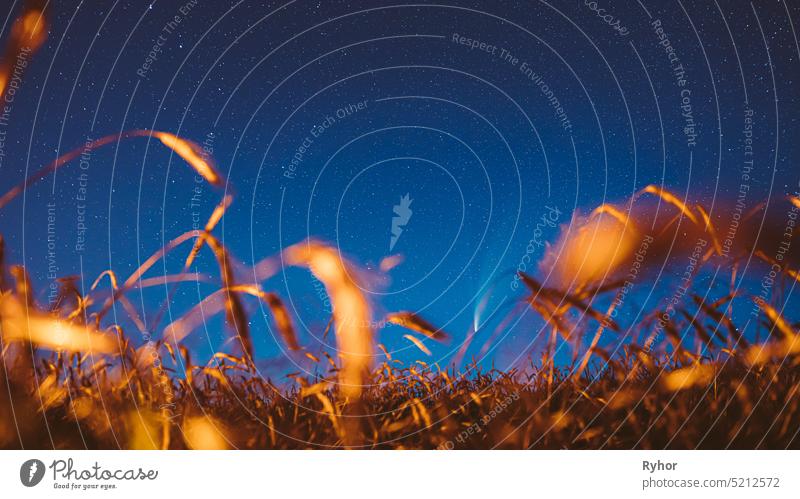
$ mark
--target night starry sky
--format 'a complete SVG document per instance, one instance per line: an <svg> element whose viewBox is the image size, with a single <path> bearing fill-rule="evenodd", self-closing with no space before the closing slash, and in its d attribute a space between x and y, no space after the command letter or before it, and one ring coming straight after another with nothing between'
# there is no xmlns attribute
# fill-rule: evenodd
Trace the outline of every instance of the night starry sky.
<svg viewBox="0 0 800 499"><path fill-rule="evenodd" d="M76 275L84 292L109 267L124 278L167 241L205 221L225 192L236 196L216 233L240 263L243 276L252 264L310 236L331 242L365 270L362 284L373 300L376 322L387 310L413 310L448 331L455 339L448 345L428 344L440 365L452 359L474 322L478 301L491 288L486 322L466 354L478 356L497 323L524 295L512 286L515 268L538 274L536 262L577 210L583 213L606 201L621 201L648 184L659 184L694 203L736 198L741 178L746 113L752 109L754 162L750 199L794 193L798 182L798 4L793 2L565 1L402 3L395 0L342 2L116 1L51 1L48 40L28 66L5 123L1 183L4 192L43 165L90 140L131 129L164 130L206 145L229 182L221 190L197 181L191 168L156 140L133 138L92 152L84 169L77 161L30 189L1 212L8 261L26 263L43 304L55 265L58 276ZM262 284L284 297L297 319L301 343L319 354L329 307L319 285L304 269L287 269ZM194 269L213 280L181 285L161 323L153 322L166 289L156 286L130 296L154 334L218 287L213 256L204 252ZM482 361L504 367L542 349L541 322L529 313L504 332ZM267 314L250 300L257 358L279 371L311 368L305 359L286 355ZM220 318L214 318L187 340L201 358L231 347ZM378 329L379 338L403 359L425 358L392 326ZM394 209L408 193L411 213L391 250ZM179 251L149 271L147 277L178 273L186 251ZM397 252L406 259L385 277L377 270L381 259ZM48 209L55 213L52 259L48 260ZM20 7L17 1L3 17L3 38ZM121 307L115 320L128 324Z"/></svg>

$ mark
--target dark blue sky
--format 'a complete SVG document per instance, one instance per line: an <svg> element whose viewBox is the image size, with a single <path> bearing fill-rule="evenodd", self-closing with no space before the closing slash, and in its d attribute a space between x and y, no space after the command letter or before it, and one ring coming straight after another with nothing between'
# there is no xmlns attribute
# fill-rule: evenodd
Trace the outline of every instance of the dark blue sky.
<svg viewBox="0 0 800 499"><path fill-rule="evenodd" d="M402 309L417 311L455 336L451 345L430 345L436 360L446 362L467 335L480 294L495 283L489 309L522 296L512 288L512 275L532 246L531 262L542 257L541 243L556 240L558 228L537 225L543 215L554 213L559 225L605 201L620 201L648 184L660 184L696 203L735 198L739 188L746 110L753 111L754 168L750 199L793 193L798 180L798 47L794 31L800 9L777 2L515 2L457 2L408 5L392 1L270 3L269 2L59 1L49 7L49 40L30 63L9 110L0 180L3 192L46 163L92 139L130 129L160 129L209 145L236 198L217 233L236 257L249 265L311 235L332 242L356 262L373 269L390 253L402 253L406 260L390 272L391 279L367 279L377 313ZM58 275L81 275L85 290L108 267L124 278L168 240L206 220L224 192L196 182L192 171L158 142L138 138L92 152L85 170L76 162L31 189L1 212L9 261L26 263L44 303L47 299L47 205L55 206L54 261ZM318 353L318 337L325 325L325 303L307 272L293 269L263 284L290 302L301 325L300 342ZM503 366L528 350L540 324L529 314L506 334L488 358ZM257 356L289 369L264 317L251 302ZM175 318L219 284L182 285L169 312ZM225 347L219 320L188 340L202 356ZM391 252L393 207L408 193L413 212ZM424 358L391 326L379 332L380 339L407 359ZM157 287L133 298L149 320L164 290ZM147 275L179 272L184 250ZM76 251L80 216L85 213L86 247ZM467 355L477 354L491 332L480 331ZM207 253L198 263L198 269L213 275L213 260ZM17 1L4 18L3 36L20 8ZM165 323L147 325L160 332ZM686 134L687 118L695 128ZM147 62L155 44L156 58Z"/></svg>

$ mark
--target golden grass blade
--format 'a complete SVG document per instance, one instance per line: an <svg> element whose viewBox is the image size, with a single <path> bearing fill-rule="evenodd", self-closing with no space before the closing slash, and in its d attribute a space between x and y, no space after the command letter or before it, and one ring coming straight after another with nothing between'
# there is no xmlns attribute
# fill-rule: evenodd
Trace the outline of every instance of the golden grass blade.
<svg viewBox="0 0 800 499"><path fill-rule="evenodd" d="M131 287L135 289L141 289L173 283L188 282L193 282L197 283L201 282L208 283L212 282L212 278L208 275L189 272L190 273L183 273L158 276L142 279Z"/></svg>
<svg viewBox="0 0 800 499"><path fill-rule="evenodd" d="M180 341L210 318L222 311L226 306L226 297L238 293L245 293L261 299L267 304L271 311L277 327L285 343L290 350L300 350L301 348L296 338L295 330L289 314L279 297L272 293L267 293L263 291L256 285L251 284L247 285L243 284L217 290L197 304L185 314L165 327L163 334L165 338L176 343Z"/></svg>
<svg viewBox="0 0 800 499"><path fill-rule="evenodd" d="M257 285L239 285L231 288L231 291L239 291L247 293L262 299L269 307L274 320L285 343L290 350L299 350L300 347L297 341L295 331L290 316L283 303L278 296L273 293L268 293L261 291Z"/></svg>
<svg viewBox="0 0 800 499"><path fill-rule="evenodd" d="M294 327L289 314L285 306L278 296L273 293L266 293L266 301L272 314L277 327L285 343L290 350L300 350Z"/></svg>
<svg viewBox="0 0 800 499"><path fill-rule="evenodd" d="M735 339L735 344L745 346L747 345L747 341L733 323L730 317L709 305L704 300L701 296L694 294L696 295L692 295L693 300L701 309L704 313L718 323L724 325L730 337Z"/></svg>
<svg viewBox="0 0 800 499"><path fill-rule="evenodd" d="M121 138L121 134L115 134L98 139L87 145L75 149L61 156L42 168L19 184L8 191L0 199L0 209L4 207L18 195L28 187L49 175L71 161L77 158L85 151L89 151L117 141Z"/></svg>
<svg viewBox="0 0 800 499"><path fill-rule="evenodd" d="M666 374L662 379L662 383L665 388L670 391L679 391L692 388L698 386L702 387L707 386L712 382L715 374L715 366L710 364L694 364L690 366L677 369Z"/></svg>
<svg viewBox="0 0 800 499"><path fill-rule="evenodd" d="M86 152L94 150L106 145L131 137L146 137L155 136L165 145L170 148L183 159L201 176L212 185L219 187L224 183L221 176L217 171L210 159L204 158L201 148L193 142L165 132L141 130L133 130L106 136L79 147L57 158L52 162L48 164L0 197L0 210L31 185L46 177Z"/></svg>
<svg viewBox="0 0 800 499"><path fill-rule="evenodd" d="M759 305L762 310L769 319L770 321L780 333L783 339L793 339L795 336L795 332L791 326L783 317L780 313L762 299L758 297L754 297L753 299L756 304Z"/></svg>
<svg viewBox="0 0 800 499"><path fill-rule="evenodd" d="M281 263L279 258L273 257L267 257L256 263L252 268L253 281L262 282L274 276L281 268Z"/></svg>
<svg viewBox="0 0 800 499"><path fill-rule="evenodd" d="M609 320L618 302L616 299L609 305L603 320L599 321L600 323L591 342L584 355L578 369L573 376L573 380L577 382L586 368L590 360L592 354L599 341L603 331L605 328L606 321Z"/></svg>
<svg viewBox="0 0 800 499"><path fill-rule="evenodd" d="M184 264L184 272L190 268L207 237L213 230L222 218L225 212L232 202L234 196L230 195L226 195L215 208L208 220L201 235L196 240L193 247Z"/></svg>
<svg viewBox="0 0 800 499"><path fill-rule="evenodd" d="M796 334L791 337L786 337L780 341L753 345L746 350L744 356L747 362L752 365L762 365L767 364L774 359L778 360L782 364L786 362L786 358L791 356L800 355L800 334Z"/></svg>
<svg viewBox="0 0 800 499"><path fill-rule="evenodd" d="M533 297L529 297L528 302L535 311L546 321L553 325L555 331L557 331L566 339L570 338L574 328L570 322L561 314L554 312L552 304L551 304L545 300L540 300Z"/></svg>
<svg viewBox="0 0 800 499"><path fill-rule="evenodd" d="M315 395L322 405L322 412L327 415L333 427L335 432L343 437L344 429L340 426L338 415L331 401L322 391L315 393Z"/></svg>
<svg viewBox="0 0 800 499"><path fill-rule="evenodd" d="M592 215L594 216L602 214L607 214L611 216L620 222L623 226L627 226L630 223L629 216L621 211L613 205L606 203L593 210Z"/></svg>
<svg viewBox="0 0 800 499"><path fill-rule="evenodd" d="M209 416L196 416L194 417L188 417L183 424L183 433L186 444L190 449L199 450L225 450L229 448L228 439L221 423L215 419Z"/></svg>
<svg viewBox="0 0 800 499"><path fill-rule="evenodd" d="M218 381L220 384L222 386L229 390L232 388L229 381L222 372L219 368L213 367L205 367L201 369L202 373Z"/></svg>
<svg viewBox="0 0 800 499"><path fill-rule="evenodd" d="M228 320L234 327L243 349L248 355L252 355L252 343L250 338L248 321L236 292L230 290L236 286L231 263L226 249L216 238L209 234L205 234L206 241L214 254L218 264L223 285L226 312ZM195 231L189 231L175 238L148 258L105 303L98 315L100 319L108 312L115 301L119 300L122 295L132 288L145 272L172 250L187 241L201 236ZM179 335L186 331L182 327L173 329L169 332Z"/></svg>
<svg viewBox="0 0 800 499"><path fill-rule="evenodd" d="M772 258L768 256L761 250L756 250L754 254L759 258L768 263L772 265L776 265L782 267L782 271L787 275L800 282L800 272L785 267Z"/></svg>
<svg viewBox="0 0 800 499"><path fill-rule="evenodd" d="M14 68L23 53L30 54L35 53L47 39L47 24L43 13L40 9L33 7L25 7L20 17L13 23L3 56L0 62L0 99L4 98L13 76Z"/></svg>
<svg viewBox="0 0 800 499"><path fill-rule="evenodd" d="M216 352L212 357L208 364L209 366L214 363L215 360L221 359L226 360L232 364L230 365L238 365L242 364L242 360L223 352Z"/></svg>
<svg viewBox="0 0 800 499"><path fill-rule="evenodd" d="M158 437L162 416L153 411L145 410L137 410L128 412L126 419L128 430L127 434L128 442L128 448L134 450L159 450Z"/></svg>
<svg viewBox="0 0 800 499"><path fill-rule="evenodd" d="M198 236L184 264L183 273L187 273L202 248L203 244L207 242L210 235L213 230L222 218L225 212L232 202L234 196L230 195L226 195L217 205L208 220L202 233L198 233ZM164 314L167 310L181 281L174 281L167 295L166 299L154 319L154 323L159 324Z"/></svg>
<svg viewBox="0 0 800 499"><path fill-rule="evenodd" d="M428 410L425 406L422 401L415 397L412 402L413 402L414 406L418 412L422 419L426 428L432 427L432 420Z"/></svg>
<svg viewBox="0 0 800 499"><path fill-rule="evenodd" d="M405 311L401 311L388 314L384 319L388 322L422 334L429 338L439 341L445 341L449 339L449 335L442 330L437 328L421 317L411 312Z"/></svg>
<svg viewBox="0 0 800 499"><path fill-rule="evenodd" d="M20 34L18 38L13 34L14 27L12 29L12 37L17 38L22 46L26 47L31 51L38 50L47 38L47 25L43 12L37 9L30 9L24 15L21 20L20 29Z"/></svg>
<svg viewBox="0 0 800 499"><path fill-rule="evenodd" d="M300 394L301 397L315 396L319 393L323 393L331 388L331 383L326 381L322 381L313 385L301 387Z"/></svg>
<svg viewBox="0 0 800 499"><path fill-rule="evenodd" d="M466 354L474 339L476 334L474 327L471 327L468 332L466 338L463 342L454 356L452 362L455 367L458 368L460 367Z"/></svg>
<svg viewBox="0 0 800 499"><path fill-rule="evenodd" d="M612 393L606 405L613 410L628 408L636 404L642 398L642 394L640 390L635 388L628 388L619 390Z"/></svg>
<svg viewBox="0 0 800 499"><path fill-rule="evenodd" d="M243 292L262 299L268 306L273 316L274 320L283 340L289 349L295 351L301 349L297 340L294 326L289 313L281 299L276 294L264 292L256 285L238 285L230 289L233 291Z"/></svg>
<svg viewBox="0 0 800 499"><path fill-rule="evenodd" d="M195 143L172 134L164 132L159 132L155 131L151 134L156 137L164 144L185 160L201 176L210 184L218 187L222 185L222 178L208 157L207 158L202 149Z"/></svg>
<svg viewBox="0 0 800 499"><path fill-rule="evenodd" d="M766 364L772 360L775 349L773 344L765 343L754 345L746 350L744 356L745 359L749 364L754 366Z"/></svg>
<svg viewBox="0 0 800 499"><path fill-rule="evenodd" d="M287 248L284 252L287 262L292 265L306 266L323 283L332 303L337 345L342 362L342 367L339 374L341 393L347 397L359 398L364 384L369 376L373 353L373 334L371 328L371 314L369 305L355 280L354 269L331 247L317 241L309 240Z"/></svg>
<svg viewBox="0 0 800 499"><path fill-rule="evenodd" d="M5 289L5 273L3 270L5 267L5 241L1 233L0 235L0 290Z"/></svg>
<svg viewBox="0 0 800 499"><path fill-rule="evenodd" d="M67 397L67 389L61 384L59 384L57 373L53 372L46 377L39 385L38 390L38 394L41 404L41 410L45 411L57 405L60 405Z"/></svg>
<svg viewBox="0 0 800 499"><path fill-rule="evenodd" d="M695 206L697 210L700 214L703 219L705 228L710 235L714 249L717 254L721 256L723 252L721 245L718 238L716 229L713 225L710 217L703 207L699 204Z"/></svg>
<svg viewBox="0 0 800 499"><path fill-rule="evenodd" d="M253 353L252 341L250 335L249 323L238 295L233 289L235 286L235 281L231 264L227 250L215 237L209 234L205 234L205 239L208 245L212 250L217 260L226 300L225 299L226 316L228 321L233 327L241 344L244 351L248 356L252 357Z"/></svg>
<svg viewBox="0 0 800 499"><path fill-rule="evenodd" d="M681 315L685 318L690 327L693 328L698 337L707 345L712 345L712 337L724 343L725 339L719 335L716 328L712 328L711 335L709 332L696 317L685 310L681 309L680 311Z"/></svg>
<svg viewBox="0 0 800 499"><path fill-rule="evenodd" d="M402 336L407 339L411 342L420 350L428 356L432 356L432 353L420 340L409 334Z"/></svg>
<svg viewBox="0 0 800 499"><path fill-rule="evenodd" d="M657 196L666 202L676 207L688 218L696 225L699 223L696 217L688 207L674 195L668 191L658 186L651 184L644 188L641 192L652 194Z"/></svg>
<svg viewBox="0 0 800 499"><path fill-rule="evenodd" d="M142 275L172 250L185 242L194 238L198 237L195 231L189 231L173 239L164 246L154 253L138 267L124 283L122 287L118 288L110 298L105 302L103 307L98 313L98 318L102 318L110 309L113 304L117 300L137 283Z"/></svg>
<svg viewBox="0 0 800 499"><path fill-rule="evenodd" d="M118 286L116 274L111 270L106 270L98 276L91 286L90 290L94 291L101 281L103 277L108 276L112 286L112 290L117 290Z"/></svg>
<svg viewBox="0 0 800 499"><path fill-rule="evenodd" d="M125 311L131 320L133 321L139 332L144 333L147 329L140 317L138 313L132 303L124 295L119 297L119 301Z"/></svg>
<svg viewBox="0 0 800 499"><path fill-rule="evenodd" d="M598 285L615 276L623 264L630 261L635 247L638 243L637 230L632 220L624 224L612 215L602 213L597 216L586 218L576 216L568 227L564 228L557 243L548 248L539 266L542 271L552 275L557 287L563 290L573 290L577 292L589 287Z"/></svg>
<svg viewBox="0 0 800 499"><path fill-rule="evenodd" d="M16 294L28 308L34 308L34 298L31 289L30 279L28 274L24 267L15 265L11 267L10 272L15 282L15 288Z"/></svg>
<svg viewBox="0 0 800 499"><path fill-rule="evenodd" d="M117 351L117 343L115 339L90 327L86 326L73 324L49 315L43 314L27 307L16 298L10 295L5 295L0 300L0 322L4 341L29 341L41 347L55 351L64 352L82 352L96 354L109 354Z"/></svg>
<svg viewBox="0 0 800 499"><path fill-rule="evenodd" d="M606 314L602 314L592 307L584 302L580 297L564 291L559 291L544 287L528 274L521 271L517 273L523 282L532 292L531 299L538 301L553 311L550 315L556 316L560 316L562 311L567 310L570 306L576 308L586 315L603 324L610 329L616 332L620 331L619 326ZM561 302L557 307L557 302Z"/></svg>
<svg viewBox="0 0 800 499"><path fill-rule="evenodd" d="M382 272L388 272L399 265L404 262L404 256L401 254L394 254L383 258L379 263L379 267Z"/></svg>

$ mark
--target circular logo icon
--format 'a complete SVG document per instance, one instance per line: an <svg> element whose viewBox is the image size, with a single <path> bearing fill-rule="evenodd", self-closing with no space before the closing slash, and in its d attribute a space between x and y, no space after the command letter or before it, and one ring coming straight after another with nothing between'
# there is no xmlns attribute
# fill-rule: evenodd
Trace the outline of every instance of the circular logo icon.
<svg viewBox="0 0 800 499"><path fill-rule="evenodd" d="M33 487L40 483L44 476L45 472L45 466L43 462L37 459L31 459L24 462L20 469L20 479L23 485L27 487Z"/></svg>

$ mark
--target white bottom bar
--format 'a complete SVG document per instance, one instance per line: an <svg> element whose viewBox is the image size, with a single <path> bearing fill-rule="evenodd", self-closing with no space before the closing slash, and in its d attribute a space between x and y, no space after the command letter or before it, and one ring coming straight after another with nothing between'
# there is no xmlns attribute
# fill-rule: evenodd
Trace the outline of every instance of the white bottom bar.
<svg viewBox="0 0 800 499"><path fill-rule="evenodd" d="M146 497L142 494L158 494L163 497L228 497L263 492L267 497L296 498L388 498L413 496L478 498L483 497L547 497L549 493L564 497L637 497L800 497L798 482L800 455L797 451L345 451L13 451L0 451L0 482L3 497ZM22 482L33 477L27 461L37 459L46 467L39 484L27 488ZM123 479L137 474L144 479Z"/></svg>

